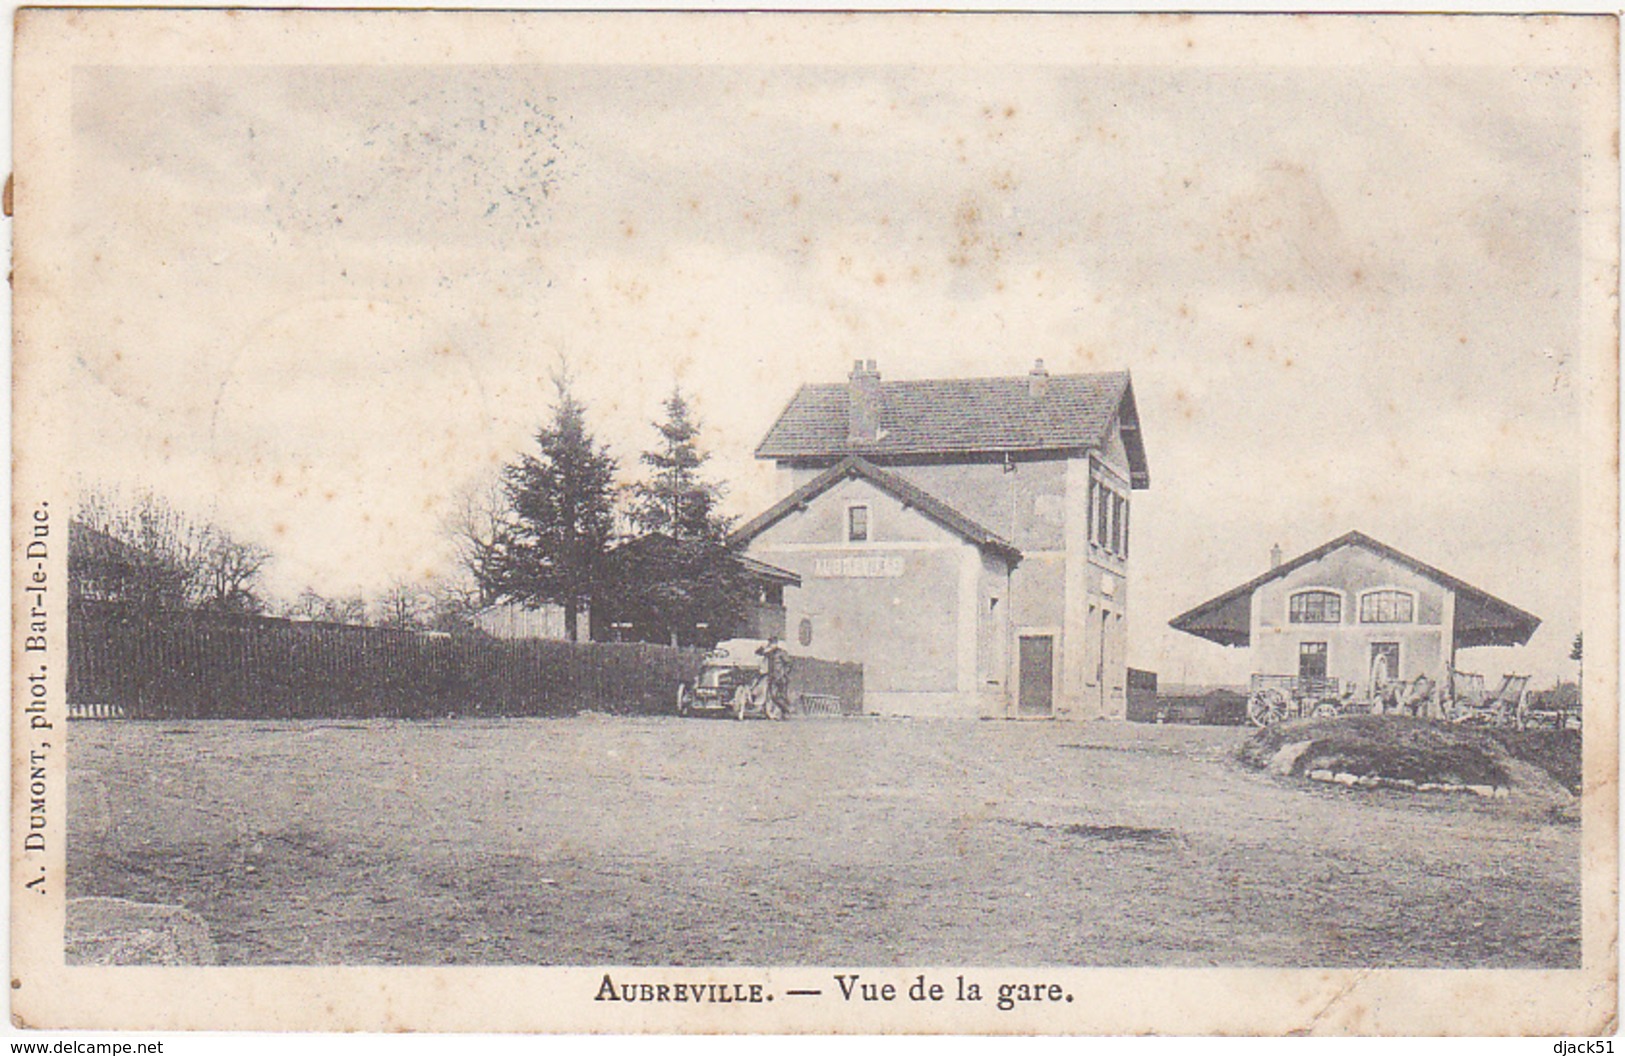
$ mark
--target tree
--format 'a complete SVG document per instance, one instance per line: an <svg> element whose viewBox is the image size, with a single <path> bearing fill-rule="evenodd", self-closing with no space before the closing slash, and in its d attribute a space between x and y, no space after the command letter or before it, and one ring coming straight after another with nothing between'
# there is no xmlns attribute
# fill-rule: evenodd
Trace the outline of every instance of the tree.
<svg viewBox="0 0 1625 1056"><path fill-rule="evenodd" d="M421 584L398 580L388 586L378 600L376 626L397 630L410 630L419 629L429 613L432 600Z"/></svg>
<svg viewBox="0 0 1625 1056"><path fill-rule="evenodd" d="M569 640L579 640L579 613L606 584L604 559L612 538L614 479L617 463L606 447L597 443L586 428L584 407L572 396L568 376L561 371L553 377L557 395L552 421L536 433L536 454L526 454L503 470L503 489L511 512L497 528L488 565L477 572L482 590L494 599L514 601L532 609L551 602L562 607Z"/></svg>
<svg viewBox="0 0 1625 1056"><path fill-rule="evenodd" d="M1574 637L1569 658L1577 662L1578 666L1578 676L1577 692L1583 685L1583 632L1579 632Z"/></svg>
<svg viewBox="0 0 1625 1056"><path fill-rule="evenodd" d="M710 644L739 624L756 587L721 541L700 539L680 540L657 532L628 541L609 555L615 586L605 606L604 616L612 622L630 624L636 638L676 645Z"/></svg>
<svg viewBox="0 0 1625 1056"><path fill-rule="evenodd" d="M458 564L468 577L472 598L464 598L474 611L498 601L497 591L501 582L500 569L511 522L511 512L501 479L483 481L465 491L447 525L456 552Z"/></svg>
<svg viewBox="0 0 1625 1056"><path fill-rule="evenodd" d="M327 599L312 588L306 586L286 608L286 615L292 618L311 620L326 620Z"/></svg>
<svg viewBox="0 0 1625 1056"><path fill-rule="evenodd" d="M648 479L632 485L631 520L643 536L616 549L612 565L617 586L613 594L614 619L641 628L643 636L685 645L735 626L754 590L725 542L731 523L715 510L723 489L701 476L708 455L698 445L700 424L679 387L664 401L665 419L653 424L658 436L655 448L642 454L640 461L651 470Z"/></svg>
<svg viewBox="0 0 1625 1056"><path fill-rule="evenodd" d="M272 558L271 552L263 547L235 539L223 530L212 526L203 531L198 545L196 577L199 607L216 611L238 613L258 613L264 608L263 600L255 590L261 574Z"/></svg>
<svg viewBox="0 0 1625 1056"><path fill-rule="evenodd" d="M431 629L456 635L478 634L477 615L486 604L481 591L471 578L453 575L435 579L429 585L429 606L424 618Z"/></svg>
<svg viewBox="0 0 1625 1056"><path fill-rule="evenodd" d="M364 599L354 594L341 598L329 598L307 586L297 597L287 610L290 616L312 620L361 626L366 624L366 607Z"/></svg>
<svg viewBox="0 0 1625 1056"><path fill-rule="evenodd" d="M255 588L272 555L265 548L239 540L219 526L193 520L150 491L129 502L102 492L83 496L70 528L69 583L72 597L119 601L146 610L198 608L232 612L259 612L264 605Z"/></svg>
<svg viewBox="0 0 1625 1056"><path fill-rule="evenodd" d="M676 386L663 405L667 419L652 423L659 436L655 450L643 452L639 460L653 471L648 480L633 484L632 520L641 532L664 534L679 540L722 540L729 524L714 513L723 489L702 479L700 472L708 457L696 444L700 426L680 388Z"/></svg>

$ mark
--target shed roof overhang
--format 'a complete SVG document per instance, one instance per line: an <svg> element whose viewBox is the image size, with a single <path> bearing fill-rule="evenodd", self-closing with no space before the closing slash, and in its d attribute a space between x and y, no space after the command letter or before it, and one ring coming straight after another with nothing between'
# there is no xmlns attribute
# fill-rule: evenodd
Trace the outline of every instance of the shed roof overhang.
<svg viewBox="0 0 1625 1056"><path fill-rule="evenodd" d="M1474 588L1457 591L1454 634L1454 644L1457 649L1481 646L1513 646L1526 644L1541 622L1539 618Z"/></svg>
<svg viewBox="0 0 1625 1056"><path fill-rule="evenodd" d="M1226 646L1247 647L1250 638L1251 590L1243 594L1226 594L1175 618L1170 623L1175 628Z"/></svg>

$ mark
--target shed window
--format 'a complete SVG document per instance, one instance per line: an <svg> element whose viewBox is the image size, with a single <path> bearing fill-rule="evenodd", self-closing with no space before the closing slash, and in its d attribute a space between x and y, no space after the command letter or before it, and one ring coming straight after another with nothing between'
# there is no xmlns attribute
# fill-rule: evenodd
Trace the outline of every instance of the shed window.
<svg viewBox="0 0 1625 1056"><path fill-rule="evenodd" d="M1360 623L1414 623L1414 598L1410 593L1396 590L1382 590L1365 593L1360 600Z"/></svg>
<svg viewBox="0 0 1625 1056"><path fill-rule="evenodd" d="M1333 591L1311 590L1293 594L1290 599L1289 612L1289 623L1341 623L1341 596Z"/></svg>
<svg viewBox="0 0 1625 1056"><path fill-rule="evenodd" d="M865 505L855 505L848 508L847 513L847 539L851 542L863 542L869 540L869 508Z"/></svg>

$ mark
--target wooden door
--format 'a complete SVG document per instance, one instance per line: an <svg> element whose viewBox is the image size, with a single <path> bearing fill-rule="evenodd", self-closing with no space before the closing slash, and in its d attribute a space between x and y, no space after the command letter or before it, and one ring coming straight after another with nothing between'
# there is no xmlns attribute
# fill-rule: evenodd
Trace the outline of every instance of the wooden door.
<svg viewBox="0 0 1625 1056"><path fill-rule="evenodd" d="M1099 613L1099 622L1097 646L1097 666L1095 680L1098 694L1095 709L1095 717L1102 717L1107 714L1109 697L1107 681L1108 660L1107 653L1107 629L1109 614L1103 607Z"/></svg>
<svg viewBox="0 0 1625 1056"><path fill-rule="evenodd" d="M1053 713L1053 637L1048 635L1020 636L1019 643L1019 680L1018 712L1024 716L1047 716Z"/></svg>
<svg viewBox="0 0 1625 1056"><path fill-rule="evenodd" d="M1300 680L1308 682L1323 682L1327 679L1328 663L1327 642L1301 642L1299 648L1299 657L1298 676Z"/></svg>

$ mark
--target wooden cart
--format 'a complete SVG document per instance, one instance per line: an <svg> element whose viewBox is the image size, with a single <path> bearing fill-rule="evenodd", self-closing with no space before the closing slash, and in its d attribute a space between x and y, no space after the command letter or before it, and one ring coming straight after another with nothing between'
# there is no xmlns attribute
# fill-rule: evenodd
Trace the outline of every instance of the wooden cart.
<svg viewBox="0 0 1625 1056"><path fill-rule="evenodd" d="M1339 679L1253 674L1251 681L1247 710L1249 720L1256 726L1264 727L1295 719L1313 717L1324 718L1369 711L1369 702L1355 700L1351 692L1340 690Z"/></svg>

